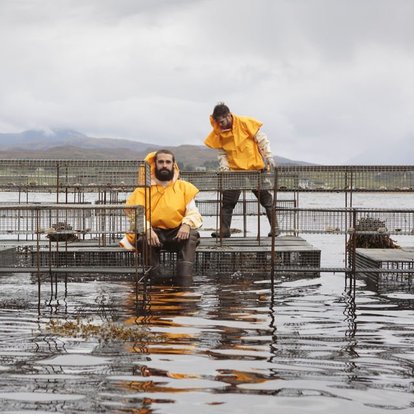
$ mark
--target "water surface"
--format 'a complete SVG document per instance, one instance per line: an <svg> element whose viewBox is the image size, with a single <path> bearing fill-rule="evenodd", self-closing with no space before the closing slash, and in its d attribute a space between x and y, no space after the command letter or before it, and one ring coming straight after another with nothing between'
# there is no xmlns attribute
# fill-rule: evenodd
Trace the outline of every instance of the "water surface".
<svg viewBox="0 0 414 414"><path fill-rule="evenodd" d="M187 288L169 285L144 287L125 277L115 279L110 275L70 277L66 285L61 279L56 287L46 281L42 282L39 301L37 278L29 274L0 274L0 406L2 412L121 413L290 413L346 414L351 413L414 413L414 293L411 286L383 285L379 288L359 279L355 291L350 290L343 274L322 273L320 277L277 275L273 287L268 274L254 277L237 273L232 275L196 276L192 285ZM343 267L345 236L331 235L304 235L305 239L322 250L322 267ZM410 208L412 195L354 195L354 207ZM302 194L300 207L344 207L343 194ZM396 237L400 245L413 245L413 237ZM240 219L235 218L233 225L240 226ZM214 221L207 222L206 227L213 227Z"/></svg>
<svg viewBox="0 0 414 414"><path fill-rule="evenodd" d="M408 289L375 290L358 280L355 295L346 287L343 274L322 274L320 278L277 276L273 290L268 277L248 277L237 274L227 276L195 277L193 285L186 288L170 286L150 286L136 290L135 282L102 277L98 280L69 280L66 291L64 282L59 282L57 294L47 283L42 285L40 315L38 309L36 280L28 274L0 276L0 401L3 412L117 412L122 413L151 412L164 413L221 412L229 413L246 412L332 413L365 412L410 412L414 409L413 386L414 350L412 344L414 330L413 293Z"/></svg>

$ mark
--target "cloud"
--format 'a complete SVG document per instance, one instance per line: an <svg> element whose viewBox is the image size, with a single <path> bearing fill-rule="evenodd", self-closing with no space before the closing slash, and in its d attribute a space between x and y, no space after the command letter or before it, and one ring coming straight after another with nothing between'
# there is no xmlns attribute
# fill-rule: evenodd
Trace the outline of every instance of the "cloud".
<svg viewBox="0 0 414 414"><path fill-rule="evenodd" d="M414 131L414 120L410 113L414 92L413 70L414 62L412 14L414 5L410 0L396 0L392 4L387 0L295 0L198 0L156 0L148 1L126 0L93 0L86 2L75 0L5 0L0 3L0 44L2 59L0 70L0 131L10 132L33 128L72 128L91 135L127 138L170 145L185 143L200 144L210 129L208 117L215 103L224 99L235 113L253 116L264 122L264 129L270 138L274 152L285 157L329 164L343 163L381 142L385 149L396 139L403 139Z"/></svg>

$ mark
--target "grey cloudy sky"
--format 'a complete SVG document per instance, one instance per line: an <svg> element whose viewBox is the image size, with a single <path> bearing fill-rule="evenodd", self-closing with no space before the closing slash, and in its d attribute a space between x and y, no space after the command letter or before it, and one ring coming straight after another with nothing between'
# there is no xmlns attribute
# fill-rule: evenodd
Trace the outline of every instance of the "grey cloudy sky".
<svg viewBox="0 0 414 414"><path fill-rule="evenodd" d="M378 161L386 164L386 154L400 143L406 157L414 130L414 1L410 0L26 0L0 0L0 132L18 132L26 129L69 128L97 137L119 137L166 145L201 144L210 129L208 117L217 101L225 101L234 113L252 116L264 122L263 130L268 134L274 153L284 157L326 164L346 163L367 150L378 155Z"/></svg>

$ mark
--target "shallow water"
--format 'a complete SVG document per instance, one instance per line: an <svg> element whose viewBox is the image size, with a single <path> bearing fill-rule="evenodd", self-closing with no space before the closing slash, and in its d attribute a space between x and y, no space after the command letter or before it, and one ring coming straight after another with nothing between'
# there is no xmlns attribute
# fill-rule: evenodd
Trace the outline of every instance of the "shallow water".
<svg viewBox="0 0 414 414"><path fill-rule="evenodd" d="M261 412L317 413L378 412L412 412L414 408L414 350L412 344L414 329L413 293L409 290L376 291L358 280L355 295L348 292L343 274L324 274L317 278L289 278L277 275L273 292L268 278L231 276L223 277L195 277L191 287L154 286L136 290L135 282L109 280L69 281L66 290L64 282L59 282L57 293L47 283L42 284L40 314L38 308L37 284L28 274L0 276L0 400L2 412L82 412L163 413L222 412L228 413ZM77 329L59 329L69 320Z"/></svg>
<svg viewBox="0 0 414 414"><path fill-rule="evenodd" d="M355 292L350 289L343 274L324 273L315 279L308 276L291 278L277 273L273 290L269 276L243 276L236 273L231 276L196 276L190 287L159 286L137 287L134 281L101 275L97 281L92 276L71 278L66 285L61 279L56 287L43 281L39 301L37 279L29 274L0 275L0 411L8 413L52 412L73 413L205 413L299 413L340 414L357 413L414 412L414 293L412 288L391 285L378 287L367 285L364 280L357 280ZM310 234L303 237L322 251L322 267L343 267L344 236ZM355 207L412 207L411 195L358 195L353 199ZM302 194L300 207L343 207L344 197L340 194ZM399 245L413 245L413 237L397 237ZM240 226L239 218L235 218L234 226Z"/></svg>

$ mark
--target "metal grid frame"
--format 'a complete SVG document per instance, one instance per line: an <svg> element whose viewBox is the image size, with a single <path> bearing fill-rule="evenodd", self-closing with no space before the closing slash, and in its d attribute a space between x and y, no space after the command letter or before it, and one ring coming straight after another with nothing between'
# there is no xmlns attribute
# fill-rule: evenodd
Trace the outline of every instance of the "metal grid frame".
<svg viewBox="0 0 414 414"><path fill-rule="evenodd" d="M275 188L279 191L307 192L311 191L324 192L371 192L414 192L414 165L390 166L354 166L280 165L271 173L258 171L220 172L213 171L201 172L181 171L181 178L191 182L202 191L220 190L237 188L242 189ZM16 190L37 191L43 189L63 189L89 191L96 191L96 189L132 189L139 185L149 185L149 173L148 166L144 161L130 160L0 160L0 189L7 191ZM146 169L146 183L137 181L137 172Z"/></svg>
<svg viewBox="0 0 414 414"><path fill-rule="evenodd" d="M14 255L8 248L13 247L20 253L29 254L31 261L16 259L16 267L21 268L26 265L30 267L112 267L127 268L134 262L133 255L120 249L117 245L125 232L130 231L140 233L144 231L144 208L140 206L129 206L128 210L135 210L135 226L132 230L123 205L16 205L0 206L0 243L3 247L0 253L0 266L9 267ZM410 209L320 209L278 208L276 213L286 212L280 224L282 232L286 234L342 234L349 238L352 234L393 235L414 235L414 210ZM275 269L282 270L325 271L320 266L320 256L315 249L311 250L297 240L291 244L283 244L283 238L273 247L271 237L260 243L255 239L233 238L219 245L212 240L210 246L200 248L197 253L200 258L199 268L204 270L203 261L213 271L236 271L238 267L244 271L267 272L273 260ZM345 249L349 257L349 271L358 272L381 272L414 273L414 266L403 266L398 270L395 266L367 269L359 269L355 258L356 246ZM358 230L357 222L368 217L384 223L384 227L367 230ZM169 254L171 265L174 261L174 253Z"/></svg>
<svg viewBox="0 0 414 414"><path fill-rule="evenodd" d="M182 177L196 185L201 190L219 190L237 188L244 189L275 188L280 192L335 192L339 191L346 192L392 192L396 191L403 192L414 192L414 165L398 166L306 166L302 165L298 166L284 165L278 167L271 173L257 171L255 172L183 172ZM269 188L269 181L272 183Z"/></svg>
<svg viewBox="0 0 414 414"><path fill-rule="evenodd" d="M349 234L353 233L364 234L382 234L405 235L414 235L414 209L400 209L396 210L392 209L356 208L331 208L327 209L301 208L294 208L276 207L277 216L283 217L279 224L280 230L284 233L304 234L308 233L319 234ZM371 230L357 230L356 225L362 220L360 219L370 218L384 223L384 227Z"/></svg>
<svg viewBox="0 0 414 414"><path fill-rule="evenodd" d="M150 183L149 165L142 161L31 160L0 160L0 190L29 192L46 190L57 193L78 194L95 191L99 196L99 205L87 205L68 202L55 205L0 205L0 239L22 242L39 246L38 251L48 251L51 257L47 265L61 262L62 249L44 249L48 241L42 240L53 225L75 220L70 229L61 229L60 234L73 235L85 242L91 243L101 248L116 243L129 225L121 204L105 204L108 200L118 202L117 193L134 190L138 185L148 187ZM302 192L341 192L352 196L352 192L414 192L414 166L279 166L273 173L256 172L182 172L182 178L191 182L202 191L217 191L219 195L223 190L237 188L243 191L267 189L275 193L292 192L296 195L293 201L275 199L276 214L283 235L316 234L343 234L345 239L352 234L381 234L414 235L414 225L413 210L353 209L351 196L349 208L345 197L345 207L334 209L302 209L298 207L298 194ZM325 271L312 260L303 261L300 253L292 251L278 252L276 246L272 246L272 258L265 250L257 252L257 267L267 271L270 259L274 264L271 269L292 270L295 266L299 270L312 270L312 262L316 270ZM241 241L232 239L236 243L234 252L221 243L215 250L225 247L220 262L223 268L236 269L237 266L248 269L255 248L264 249L270 247L253 242L245 251L236 245ZM72 251L63 262L80 264L82 254L90 258L84 263L98 263L94 252L74 252L70 243L64 242L64 249ZM258 215L259 204L256 200L242 200L236 208L235 215ZM368 217L384 222L384 228L364 232L356 230L357 221ZM206 208L205 214L219 215L219 197L215 200L202 200L198 202L201 209ZM101 265L110 266L115 263L129 263L127 258L102 251L109 259L101 258ZM345 248L345 255L351 254L350 267L336 270L359 272L358 266L354 259L355 250ZM6 246L0 253L0 264L13 261L13 254ZM413 273L411 266L405 266L397 271ZM174 252L168 257L173 264ZM374 268L364 271L380 272ZM381 271L392 272L392 267Z"/></svg>
<svg viewBox="0 0 414 414"><path fill-rule="evenodd" d="M105 246L119 240L126 231L143 232L144 228L144 206L128 206L128 210L135 213L134 228L130 229L131 224L125 212L125 207L121 205L84 205L46 204L36 205L18 204L16 205L0 205L0 240L10 240L21 241L25 240L38 241L46 241L54 238L69 242L76 240L85 240L100 246Z"/></svg>
<svg viewBox="0 0 414 414"><path fill-rule="evenodd" d="M44 189L55 189L61 191L66 188L72 191L82 189L86 191L95 191L100 188L108 189L113 187L118 188L133 188L140 186L150 186L150 167L145 161L122 160L118 161L88 160L0 160L0 189L7 190L25 189L29 191L36 191Z"/></svg>
<svg viewBox="0 0 414 414"><path fill-rule="evenodd" d="M414 192L414 166L410 165L400 166L362 166L284 166L276 169L276 178L278 191L319 192L334 192L338 191L347 192Z"/></svg>
<svg viewBox="0 0 414 414"><path fill-rule="evenodd" d="M360 272L366 276L370 282L372 282L378 286L382 285L395 286L412 286L414 271L414 253L413 249L399 251L397 256L391 257L380 249L356 249L355 259L356 265Z"/></svg>
<svg viewBox="0 0 414 414"><path fill-rule="evenodd" d="M4 272L36 272L81 271L85 273L99 271L103 272L107 269L118 271L122 268L123 272L136 273L145 271L144 261L146 252L139 256L118 246L119 242L126 232L142 233L145 227L144 206L128 206L128 217L124 205L92 205L40 204L33 205L20 204L16 205L0 205L0 270ZM129 220L132 214L133 220Z"/></svg>
<svg viewBox="0 0 414 414"><path fill-rule="evenodd" d="M265 215L265 210L260 204L257 199L245 199L241 198L236 205L233 211L233 216L248 216ZM202 216L220 216L219 208L220 204L219 200L196 199L196 204ZM275 201L277 206L283 208L286 212L298 206L296 200L292 199L286 200L288 199L281 200L279 199Z"/></svg>

